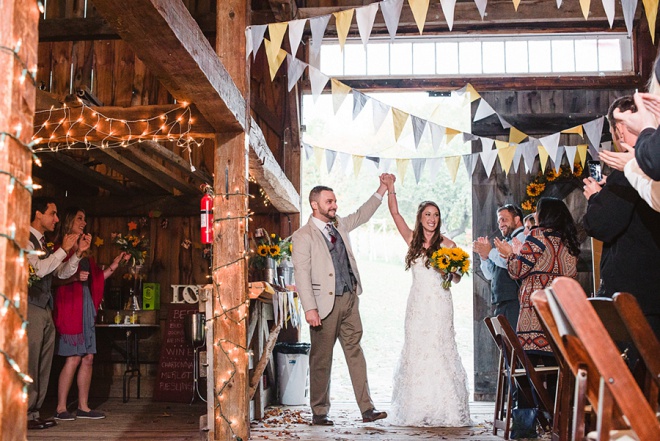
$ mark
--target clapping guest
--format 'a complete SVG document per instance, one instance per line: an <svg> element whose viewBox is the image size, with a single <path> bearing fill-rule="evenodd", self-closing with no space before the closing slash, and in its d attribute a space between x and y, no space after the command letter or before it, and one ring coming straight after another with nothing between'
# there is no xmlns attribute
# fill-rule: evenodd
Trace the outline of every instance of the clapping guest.
<svg viewBox="0 0 660 441"><path fill-rule="evenodd" d="M524 229L523 232L525 236L529 235L532 229L532 228L536 226L536 219L534 213L531 213L524 217L523 222Z"/></svg>
<svg viewBox="0 0 660 441"><path fill-rule="evenodd" d="M537 290L546 288L558 276L577 277L577 258L580 252L576 225L567 206L559 199L544 197L538 200L536 216L538 227L533 229L524 242L519 254L515 254L511 245L505 241L495 239L495 245L502 256L506 259L509 275L514 279L523 281L519 292L520 308L517 330L518 337L522 346L530 355L553 356L547 339L544 335L538 318L530 302L530 295Z"/></svg>
<svg viewBox="0 0 660 441"><path fill-rule="evenodd" d="M122 259L126 260L131 256L123 251L115 258L110 266L104 270L97 265L92 257L82 257L77 273L58 286L55 291L55 303L53 317L58 335L57 354L67 358L59 377L58 388L58 401L55 419L67 421L78 418L97 419L105 418L105 414L89 408L88 399L91 382L94 356L96 352L95 318L104 293L104 282L117 268ZM59 237L64 237L68 234L75 234L91 242L91 235L85 233L85 210L73 208L64 212ZM77 370L78 395L78 409L75 416L67 411L67 398Z"/></svg>

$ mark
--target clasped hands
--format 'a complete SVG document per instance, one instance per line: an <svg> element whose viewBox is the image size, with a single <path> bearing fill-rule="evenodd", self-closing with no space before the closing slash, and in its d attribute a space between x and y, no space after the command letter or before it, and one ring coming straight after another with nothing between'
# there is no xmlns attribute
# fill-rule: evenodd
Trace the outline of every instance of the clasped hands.
<svg viewBox="0 0 660 441"><path fill-rule="evenodd" d="M494 238L494 245L501 257L506 259L512 254L519 254L522 248L522 242L516 238L512 239L511 243L505 241L497 238ZM487 237L480 237L475 241L473 243L473 248L480 256L483 260L487 259L491 249L493 248L490 243Z"/></svg>

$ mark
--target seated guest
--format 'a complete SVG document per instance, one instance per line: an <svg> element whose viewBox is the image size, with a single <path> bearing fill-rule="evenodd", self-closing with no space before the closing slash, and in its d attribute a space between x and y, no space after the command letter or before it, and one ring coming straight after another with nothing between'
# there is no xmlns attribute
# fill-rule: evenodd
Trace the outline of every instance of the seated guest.
<svg viewBox="0 0 660 441"><path fill-rule="evenodd" d="M529 235L531 232L532 228L536 226L536 220L533 213L524 217L523 222L524 229L523 232L525 236Z"/></svg>

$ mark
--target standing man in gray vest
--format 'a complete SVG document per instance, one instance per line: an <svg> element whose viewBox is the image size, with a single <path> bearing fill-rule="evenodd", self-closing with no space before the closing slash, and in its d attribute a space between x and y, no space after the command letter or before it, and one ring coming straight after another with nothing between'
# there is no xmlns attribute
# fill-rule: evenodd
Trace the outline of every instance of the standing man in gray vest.
<svg viewBox="0 0 660 441"><path fill-rule="evenodd" d="M491 300L495 308L494 316L501 314L505 316L515 332L517 325L520 305L518 296L519 284L509 276L505 259L500 256L498 250L491 245L487 237L479 237L473 244L474 251L478 253L481 259L481 269L485 278L491 282ZM525 242L524 226L522 222L522 212L520 208L508 203L497 210L497 217L498 227L505 241L511 244L515 238L521 243Z"/></svg>
<svg viewBox="0 0 660 441"><path fill-rule="evenodd" d="M55 343L56 332L52 318L52 306L51 283L53 274L62 279L69 278L76 273L82 253L89 248L92 238L88 235L81 237L77 234L70 234L62 238L62 247L54 252L47 244L44 236L45 232L53 232L58 221L57 208L54 201L49 198L34 198L32 202L30 234L30 240L26 249L42 251L43 255L28 254L28 262L39 280L33 280L28 290L28 318L27 333L29 350L28 357L28 373L33 380L28 391L28 429L44 429L55 426L56 422L51 419L41 419L39 411L44 401L48 385ZM71 250L78 243L77 251L64 261Z"/></svg>
<svg viewBox="0 0 660 441"><path fill-rule="evenodd" d="M313 211L308 223L295 232L292 238L292 255L297 288L310 330L311 343L310 362L310 403L313 415L312 424L330 426L334 424L328 417L330 406L330 384L333 349L338 338L344 352L356 399L362 415L363 423L385 418L388 414L376 410L370 396L365 358L360 343L363 331L358 306L362 288L359 273L350 243L349 233L369 220L380 205L387 187L382 181L377 192L354 213L342 218L336 216L337 204L335 194L331 188L323 186L314 187L310 192L309 201Z"/></svg>

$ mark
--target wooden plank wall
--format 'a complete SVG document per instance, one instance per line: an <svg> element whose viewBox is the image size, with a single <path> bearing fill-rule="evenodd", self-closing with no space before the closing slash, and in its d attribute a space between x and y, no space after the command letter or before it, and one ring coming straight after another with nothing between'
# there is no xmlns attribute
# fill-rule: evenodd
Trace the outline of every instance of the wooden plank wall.
<svg viewBox="0 0 660 441"><path fill-rule="evenodd" d="M601 115L606 115L610 103L617 97L632 93L634 91L600 90L557 90L555 91L515 91L485 92L480 95L504 118L521 114L593 114L594 119ZM524 198L527 184L535 177L540 167L537 159L533 173L526 174L523 164L516 174L512 170L507 177L497 161L489 179L482 165L477 165L472 181L473 191L473 237L487 236L492 239L499 236L496 220L496 208L509 202L519 204ZM475 254L474 301L473 312L474 332L475 400L493 400L496 385L497 363L496 347L483 323L483 317L492 315L493 308L490 302L490 284L483 276L478 264L479 258ZM584 239L578 269L578 279L587 293L593 290L591 267L591 246L586 234L582 234ZM582 189L579 185L568 194L551 194L549 190L545 195L561 197L566 202L580 228L586 208L586 201L582 194ZM577 135L562 135L559 145L574 145L588 142ZM543 132L543 127L516 127L526 133L545 133L541 136L552 134ZM473 152L481 152L481 143L473 143ZM507 135L500 139L508 141Z"/></svg>

